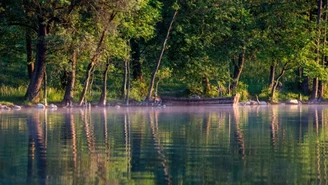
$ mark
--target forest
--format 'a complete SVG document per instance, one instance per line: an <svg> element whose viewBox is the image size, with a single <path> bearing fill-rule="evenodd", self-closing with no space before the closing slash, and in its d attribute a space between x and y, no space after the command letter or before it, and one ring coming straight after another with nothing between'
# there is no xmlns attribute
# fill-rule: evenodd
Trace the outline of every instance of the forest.
<svg viewBox="0 0 328 185"><path fill-rule="evenodd" d="M324 100L328 95L325 90L327 86L327 68L328 54L326 46L327 41L328 1L319 0L315 1L301 0L293 1L279 0L68 0L0 0L0 101L23 102L60 102L66 105L75 103L81 105L86 102L96 102L100 105L106 105L110 100L151 102L154 97L161 96L187 97L193 95L204 97L231 96L239 92L243 101L257 96L264 101L275 102L292 98L307 101L316 102Z"/></svg>

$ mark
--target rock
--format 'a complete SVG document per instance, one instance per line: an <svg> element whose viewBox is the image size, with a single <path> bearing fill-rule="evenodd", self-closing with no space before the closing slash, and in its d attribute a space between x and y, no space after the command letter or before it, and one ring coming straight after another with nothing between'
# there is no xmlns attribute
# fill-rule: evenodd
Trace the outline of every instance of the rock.
<svg viewBox="0 0 328 185"><path fill-rule="evenodd" d="M298 105L299 103L297 99L290 99L292 100L288 100L284 103L287 104L294 105Z"/></svg>
<svg viewBox="0 0 328 185"><path fill-rule="evenodd" d="M21 110L21 106L15 105L13 107L14 110Z"/></svg>
<svg viewBox="0 0 328 185"><path fill-rule="evenodd" d="M267 102L263 101L261 101L260 100L259 105L267 105Z"/></svg>
<svg viewBox="0 0 328 185"><path fill-rule="evenodd" d="M250 105L258 105L258 102L256 101L251 100L249 101Z"/></svg>
<svg viewBox="0 0 328 185"><path fill-rule="evenodd" d="M200 99L201 97L197 95L193 94L195 95L191 95L190 98L196 99Z"/></svg>
<svg viewBox="0 0 328 185"><path fill-rule="evenodd" d="M55 105L54 104L50 104L48 107L49 109L56 110L58 107Z"/></svg>
<svg viewBox="0 0 328 185"><path fill-rule="evenodd" d="M2 107L4 110L11 110L11 108L5 105Z"/></svg>
<svg viewBox="0 0 328 185"><path fill-rule="evenodd" d="M45 105L44 105L40 103L39 102L36 106L37 109L45 109Z"/></svg>

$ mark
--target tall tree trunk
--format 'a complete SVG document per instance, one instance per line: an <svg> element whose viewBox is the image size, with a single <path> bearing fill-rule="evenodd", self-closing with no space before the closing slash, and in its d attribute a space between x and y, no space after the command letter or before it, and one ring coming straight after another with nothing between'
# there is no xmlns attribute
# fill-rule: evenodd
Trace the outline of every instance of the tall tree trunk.
<svg viewBox="0 0 328 185"><path fill-rule="evenodd" d="M71 70L68 74L68 79L65 91L63 102L65 105L72 106L73 102L73 96L74 98L73 90L75 86L76 74L76 51L73 51L72 58L70 61L71 63Z"/></svg>
<svg viewBox="0 0 328 185"><path fill-rule="evenodd" d="M124 99L127 106L129 103L130 87L130 64L129 60L125 60L124 67L124 76L122 92L123 92L122 95L122 99Z"/></svg>
<svg viewBox="0 0 328 185"><path fill-rule="evenodd" d="M26 50L27 60L27 64L28 76L29 80L31 80L34 68L33 54L32 39L32 32L30 28L26 28Z"/></svg>
<svg viewBox="0 0 328 185"><path fill-rule="evenodd" d="M280 73L274 81L274 83L271 89L270 99L272 103L274 100L274 95L277 87L279 83L280 78L284 75L287 69L287 67L286 69L288 63L285 63Z"/></svg>
<svg viewBox="0 0 328 185"><path fill-rule="evenodd" d="M316 50L316 56L315 60L319 65L320 57L320 47L321 29L321 20L322 4L322 0L318 0L318 4L317 19L317 33ZM319 80L317 77L313 79L313 84L312 88L311 99L314 100L318 98L318 92Z"/></svg>
<svg viewBox="0 0 328 185"><path fill-rule="evenodd" d="M239 54L238 59L238 63L236 63L234 59L233 63L234 65L233 80L230 88L231 88L232 93L237 93L235 92L238 86L239 80L244 66L245 60L245 48L242 52L242 53Z"/></svg>
<svg viewBox="0 0 328 185"><path fill-rule="evenodd" d="M89 85L90 81L91 73L94 67L97 62L100 55L101 50L105 39L107 35L111 20L112 22L116 15L116 13L112 13L108 19L108 20L103 30L99 41L97 45L97 47L95 53L94 53L90 63L89 64L87 70L83 88L79 101L79 105L81 106L85 100L87 90L88 90Z"/></svg>
<svg viewBox="0 0 328 185"><path fill-rule="evenodd" d="M100 53L100 51L106 36L108 31L108 24L104 29L102 33L101 37L98 43L97 48L87 68L86 76L84 82L84 84L81 96L80 95L79 105L81 106L85 100L86 94L87 91L90 83L90 79L92 71L94 67L98 60Z"/></svg>
<svg viewBox="0 0 328 185"><path fill-rule="evenodd" d="M128 66L127 65L128 61L126 60L124 60L124 68L123 81L121 93L121 99L125 99L124 100L126 99L127 89L127 79L128 77L127 78L128 73L127 75L128 71L127 72L128 68L127 70Z"/></svg>
<svg viewBox="0 0 328 185"><path fill-rule="evenodd" d="M85 97L86 97L87 90L89 86L90 81L91 73L95 65L98 58L94 56L90 63L89 64L87 70L86 77L84 81L84 84L81 96L80 97L79 103L80 107L85 101Z"/></svg>
<svg viewBox="0 0 328 185"><path fill-rule="evenodd" d="M44 75L43 85L44 87L43 91L44 95L44 105L47 106L48 106L47 97L47 87L48 89L47 85L48 87L47 80L47 75L46 70L45 68Z"/></svg>
<svg viewBox="0 0 328 185"><path fill-rule="evenodd" d="M138 41L139 40L133 39L131 41L131 52L132 60L133 78L135 80L142 80L143 76L141 68L140 55L140 47Z"/></svg>
<svg viewBox="0 0 328 185"><path fill-rule="evenodd" d="M40 100L40 91L42 84L43 79L46 65L46 60L47 48L46 44L45 37L47 34L47 27L44 23L44 22L43 18L39 20L38 35L38 42L36 47L37 49L36 55L35 68L31 79L25 95L25 99L28 100L32 101L37 102Z"/></svg>
<svg viewBox="0 0 328 185"><path fill-rule="evenodd" d="M324 51L325 51L327 39L327 24L325 24L324 27L324 31L323 36L324 34L323 43L323 51L321 61L322 59L322 64L321 64L325 69L326 65L326 56ZM323 98L324 92L324 82L321 80L319 80L318 94L318 98L321 99ZM327 13L328 9L328 0L326 0L324 16L324 22L327 23L328 17L328 11Z"/></svg>
<svg viewBox="0 0 328 185"><path fill-rule="evenodd" d="M106 106L106 104L107 98L106 100L107 94L107 77L109 69L109 67L111 63L109 58L107 58L106 65L105 69L103 73L103 83L102 90L99 102L100 107L101 106Z"/></svg>
<svg viewBox="0 0 328 185"><path fill-rule="evenodd" d="M305 76L303 80L302 79L302 84L301 85L303 94L309 95L310 94L309 81L310 80L308 76Z"/></svg>
<svg viewBox="0 0 328 185"><path fill-rule="evenodd" d="M131 62L127 61L127 90L126 101L126 105L129 105L130 91L131 82L130 77L130 63Z"/></svg>
<svg viewBox="0 0 328 185"><path fill-rule="evenodd" d="M275 78L275 76L276 68L277 64L275 60L270 67L270 72L269 83L269 87L272 88L274 84Z"/></svg>
<svg viewBox="0 0 328 185"><path fill-rule="evenodd" d="M153 90L155 83L156 74L158 70L164 53L166 44L169 38L170 32L173 26L173 24L175 20L176 16L178 12L178 10L175 10L168 29L167 32L167 34L164 40L162 45L161 52L157 61L157 63L155 69L153 71L150 84L149 86L148 93L145 100L146 102L150 102L152 98L151 98Z"/></svg>
<svg viewBox="0 0 328 185"><path fill-rule="evenodd" d="M203 84L204 88L203 91L205 95L209 95L210 89L210 82L208 77L206 75L203 79Z"/></svg>
<svg viewBox="0 0 328 185"><path fill-rule="evenodd" d="M126 83L127 82L126 86L126 90L127 90L125 99L126 105L129 105L130 89L130 63L128 59L127 62L127 79Z"/></svg>

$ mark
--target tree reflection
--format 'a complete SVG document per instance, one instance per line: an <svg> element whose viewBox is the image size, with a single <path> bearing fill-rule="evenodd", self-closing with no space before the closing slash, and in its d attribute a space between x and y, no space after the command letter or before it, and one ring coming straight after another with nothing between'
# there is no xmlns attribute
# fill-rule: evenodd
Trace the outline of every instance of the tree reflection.
<svg viewBox="0 0 328 185"><path fill-rule="evenodd" d="M234 134L234 138L237 143L238 147L238 151L242 158L243 160L246 157L245 152L245 145L244 136L241 128L240 127L240 115L239 108L237 107L233 107L233 118L234 118L232 126L231 124L231 129L232 129Z"/></svg>
<svg viewBox="0 0 328 185"><path fill-rule="evenodd" d="M28 138L28 164L27 171L28 169L27 176L27 184L33 184L36 182L33 182L35 163L36 163L38 184L46 184L47 180L47 152L46 139L43 127L47 124L45 121L44 125L42 125L41 120L41 111L38 111L32 114L28 114L27 118ZM44 118L46 118L47 117L47 113L45 109L45 113Z"/></svg>
<svg viewBox="0 0 328 185"><path fill-rule="evenodd" d="M174 110L152 108L135 111L131 109L81 109L71 109L55 112L31 112L13 117L6 115L0 115L0 132L2 148L0 152L0 184L10 184L10 178L20 178L16 184L50 184L54 183L61 184L216 184L289 184L327 184L328 109L323 106L269 106L264 108L238 107L226 109L209 108L205 110L195 110L180 112ZM16 157L16 163L11 171L5 168L10 155ZM20 151L25 151L24 160L20 159ZM22 162L25 166L18 171L16 166L21 166ZM15 137L18 132L19 137Z"/></svg>
<svg viewBox="0 0 328 185"><path fill-rule="evenodd" d="M63 133L67 133L64 138L65 138L65 141L70 140L70 142L69 142L72 146L71 145L72 149L73 162L74 170L77 166L77 160L78 156L77 149L77 139L76 128L74 118L74 114L72 113L72 109L67 109L67 111L64 115L65 120L64 118L65 132Z"/></svg>
<svg viewBox="0 0 328 185"><path fill-rule="evenodd" d="M154 143L154 147L158 154L158 158L160 159L164 174L165 178L165 179L169 185L172 184L172 180L171 175L169 171L168 161L166 158L163 147L161 143L160 138L158 135L158 121L159 111L157 110L153 111L149 111L149 122L151 130L152 138Z"/></svg>
<svg viewBox="0 0 328 185"><path fill-rule="evenodd" d="M131 179L131 167L132 169L131 162L131 135L130 131L131 127L130 118L130 114L127 110L124 115L124 125L125 143L125 150L127 162L126 161L127 177L129 179Z"/></svg>
<svg viewBox="0 0 328 185"><path fill-rule="evenodd" d="M270 130L270 139L273 150L276 151L277 149L277 142L278 142L277 140L279 129L278 114L277 109L278 111L278 107L276 106L272 106L270 107L271 109L272 115L271 119Z"/></svg>

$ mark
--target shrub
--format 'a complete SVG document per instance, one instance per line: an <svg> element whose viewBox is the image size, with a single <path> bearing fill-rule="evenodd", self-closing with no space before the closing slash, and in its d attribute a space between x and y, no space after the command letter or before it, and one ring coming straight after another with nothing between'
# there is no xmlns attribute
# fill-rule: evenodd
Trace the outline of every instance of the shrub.
<svg viewBox="0 0 328 185"><path fill-rule="evenodd" d="M240 82L239 81L238 86L236 90L237 91L235 92L240 94L240 101L246 101L248 100L250 95L249 94L248 89L247 91L248 87L248 86L242 82Z"/></svg>

